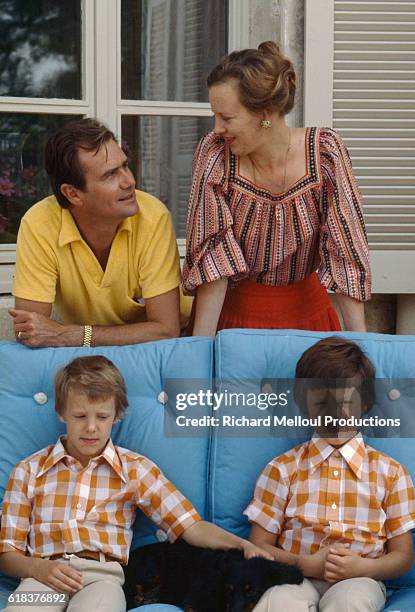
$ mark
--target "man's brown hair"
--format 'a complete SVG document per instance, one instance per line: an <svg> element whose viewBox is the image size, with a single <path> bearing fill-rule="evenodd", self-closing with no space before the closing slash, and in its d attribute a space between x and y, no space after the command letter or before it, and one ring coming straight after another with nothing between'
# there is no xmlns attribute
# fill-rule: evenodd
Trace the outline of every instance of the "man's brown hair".
<svg viewBox="0 0 415 612"><path fill-rule="evenodd" d="M97 152L107 142L112 139L116 141L114 134L104 125L92 118L84 118L64 125L48 139L45 149L45 168L50 180L53 192L60 205L64 208L70 207L70 203L61 191L62 184L66 183L85 191L86 179L78 154L79 149Z"/></svg>
<svg viewBox="0 0 415 612"><path fill-rule="evenodd" d="M375 390L375 369L372 363L359 346L354 342L338 336L332 336L319 341L304 352L297 363L295 375L295 398L299 406L305 412L307 408L306 395L308 390L324 387L331 387L334 383L337 387L354 385L360 393L363 410L370 411L376 399Z"/></svg>
<svg viewBox="0 0 415 612"><path fill-rule="evenodd" d="M115 417L120 420L123 416L128 405L126 386L120 371L113 362L101 355L96 355L76 358L58 371L55 377L55 411L62 416L65 411L67 397L70 390L83 394L93 401L114 397L116 412Z"/></svg>

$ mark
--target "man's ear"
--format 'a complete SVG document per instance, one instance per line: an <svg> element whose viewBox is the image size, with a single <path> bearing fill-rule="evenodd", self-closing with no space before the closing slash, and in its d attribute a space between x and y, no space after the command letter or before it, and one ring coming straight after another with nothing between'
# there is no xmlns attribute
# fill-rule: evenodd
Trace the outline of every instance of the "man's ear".
<svg viewBox="0 0 415 612"><path fill-rule="evenodd" d="M81 190L77 188L70 184L63 183L60 188L62 195L66 197L70 204L76 207L80 207L83 203L81 195Z"/></svg>

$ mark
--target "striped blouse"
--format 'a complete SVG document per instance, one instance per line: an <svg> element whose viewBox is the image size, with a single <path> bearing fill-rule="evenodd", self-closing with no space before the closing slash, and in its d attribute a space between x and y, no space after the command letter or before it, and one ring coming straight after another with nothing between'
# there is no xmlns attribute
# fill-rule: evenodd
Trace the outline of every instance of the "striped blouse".
<svg viewBox="0 0 415 612"><path fill-rule="evenodd" d="M239 161L221 137L211 132L200 141L193 160L193 182L191 190L187 226L187 250L183 273L184 293L193 294L199 285L227 277L233 285L245 277L265 285L284 286L307 278L312 272L317 271L320 281L328 290L350 296L360 301L370 300L371 283L368 248L360 195L347 150L339 135L330 128L308 128L306 132L306 174L281 194L274 194L257 186L239 174Z"/></svg>

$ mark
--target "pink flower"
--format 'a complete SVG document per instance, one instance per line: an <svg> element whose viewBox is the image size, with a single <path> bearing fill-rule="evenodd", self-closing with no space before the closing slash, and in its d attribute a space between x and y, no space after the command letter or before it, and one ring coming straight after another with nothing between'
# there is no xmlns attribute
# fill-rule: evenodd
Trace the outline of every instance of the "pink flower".
<svg viewBox="0 0 415 612"><path fill-rule="evenodd" d="M23 180L28 181L34 177L36 173L36 167L31 165L22 170L21 172L21 176Z"/></svg>
<svg viewBox="0 0 415 612"><path fill-rule="evenodd" d="M0 177L0 195L7 197L11 197L14 193L15 183L14 183L5 175L2 177Z"/></svg>

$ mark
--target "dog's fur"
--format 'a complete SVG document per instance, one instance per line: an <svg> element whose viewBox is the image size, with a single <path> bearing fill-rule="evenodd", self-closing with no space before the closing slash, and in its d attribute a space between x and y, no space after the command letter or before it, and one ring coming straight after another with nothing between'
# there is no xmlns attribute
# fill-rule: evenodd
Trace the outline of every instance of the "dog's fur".
<svg viewBox="0 0 415 612"><path fill-rule="evenodd" d="M127 601L127 609L151 603L168 603L182 608L187 612L248 612L253 609L265 591L274 585L287 584L301 584L303 576L299 570L291 566L257 557L249 560L244 559L241 551L235 549L226 551L197 548L180 540L174 544L165 543L153 544L137 549L131 553L128 565L125 569L125 582L124 589Z"/></svg>

